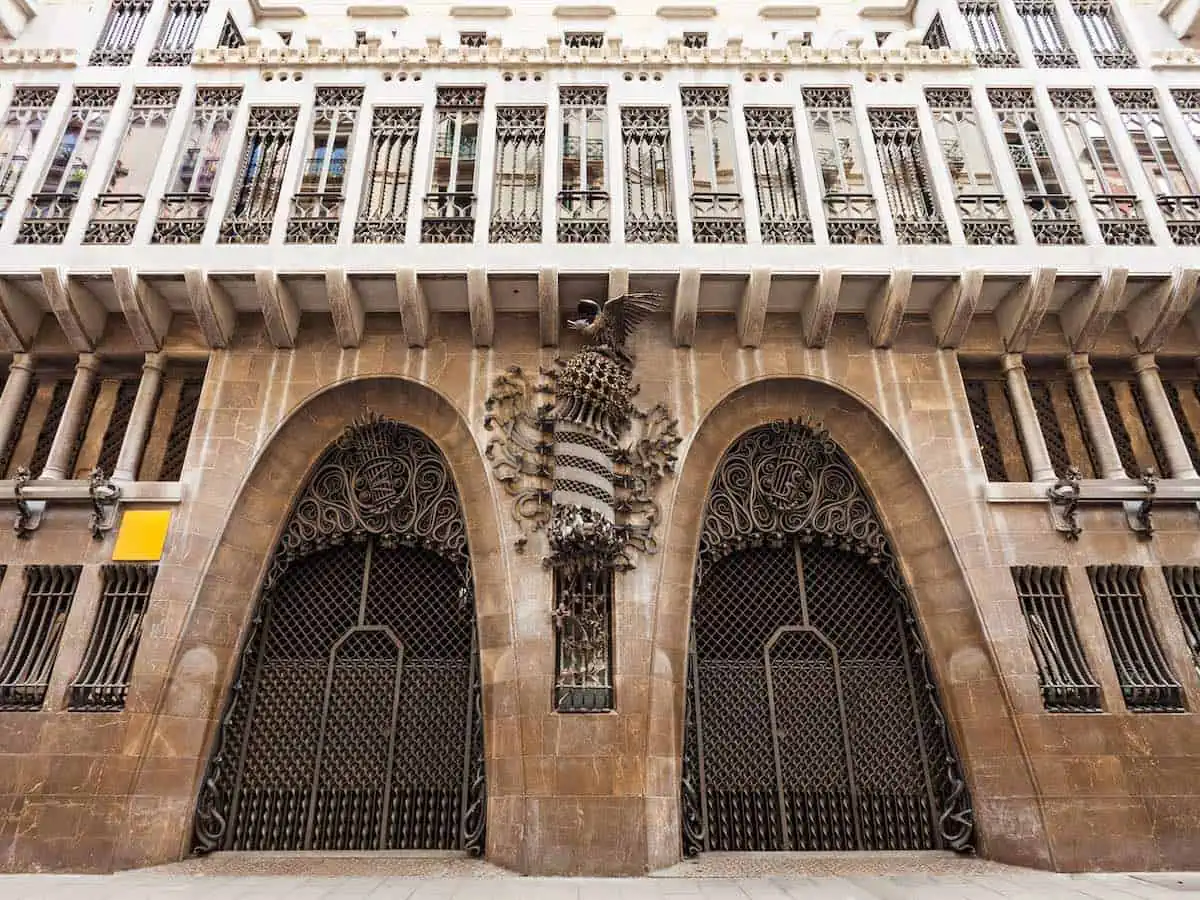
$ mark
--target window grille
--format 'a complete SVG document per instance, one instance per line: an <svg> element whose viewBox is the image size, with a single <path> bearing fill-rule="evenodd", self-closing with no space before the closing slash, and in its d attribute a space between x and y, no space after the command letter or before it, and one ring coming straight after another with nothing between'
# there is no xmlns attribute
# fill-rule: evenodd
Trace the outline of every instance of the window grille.
<svg viewBox="0 0 1200 900"><path fill-rule="evenodd" d="M10 207L19 181L28 166L43 130L48 112L57 94L57 87L17 87L0 129L0 224Z"/></svg>
<svg viewBox="0 0 1200 900"><path fill-rule="evenodd" d="M1151 468L1159 474L1169 475L1170 470L1161 441L1153 423L1145 397L1136 376L1107 375L1096 375L1094 380L1103 410L1126 475L1131 478L1140 478L1143 472Z"/></svg>
<svg viewBox="0 0 1200 900"><path fill-rule="evenodd" d="M1035 62L1039 67L1056 68L1072 68L1078 65L1077 59L1065 35L1053 0L1016 0L1015 7L1032 45Z"/></svg>
<svg viewBox="0 0 1200 900"><path fill-rule="evenodd" d="M253 106L250 111L246 140L229 208L220 229L220 241L226 243L266 244L269 240L281 193L284 171L293 139L298 113L297 107L279 107Z"/></svg>
<svg viewBox="0 0 1200 900"><path fill-rule="evenodd" d="M26 566L24 595L17 620L0 664L0 710L36 710L42 707L71 604L82 569L82 566Z"/></svg>
<svg viewBox="0 0 1200 900"><path fill-rule="evenodd" d="M95 466L107 475L111 476L115 469L138 391L139 381L135 377L116 380L116 391L111 412L104 433Z"/></svg>
<svg viewBox="0 0 1200 900"><path fill-rule="evenodd" d="M125 565L102 566L102 591L99 606L81 666L68 691L68 709L76 711L124 710L130 677L141 636L144 618L157 571L156 565Z"/></svg>
<svg viewBox="0 0 1200 900"><path fill-rule="evenodd" d="M981 377L984 373L971 371L970 367L963 373L968 405L988 479L993 482L1029 482L1029 470L1007 387L1002 377Z"/></svg>
<svg viewBox="0 0 1200 900"><path fill-rule="evenodd" d="M1089 88L1077 89L1050 89L1050 97L1060 116L1075 160L1106 243L1124 245L1146 245L1152 243L1150 231L1124 171L1112 150L1104 123L1097 109L1093 92Z"/></svg>
<svg viewBox="0 0 1200 900"><path fill-rule="evenodd" d="M28 466L33 477L39 477L46 464L60 422L65 410L68 396L72 386L72 381L69 377L50 381L46 386L49 390L48 402L37 436L33 454ZM73 461L69 468L73 469ZM39 393L42 387L39 383ZM19 464L20 460L14 460Z"/></svg>
<svg viewBox="0 0 1200 900"><path fill-rule="evenodd" d="M796 139L796 133L792 110L785 107L747 107L745 113L762 237L764 243L813 243L813 228L807 216Z"/></svg>
<svg viewBox="0 0 1200 900"><path fill-rule="evenodd" d="M1016 244L1016 238L1009 210L997 178L987 141L980 128L978 117L973 107L969 88L927 88L925 92L934 123L935 133L945 167L951 178L955 193L955 201L967 243L977 245Z"/></svg>
<svg viewBox="0 0 1200 900"><path fill-rule="evenodd" d="M91 167L112 107L118 95L118 88L76 87L71 109L54 155L43 178L40 190L32 196L17 238L17 243L56 244L64 240L79 197Z"/></svg>
<svg viewBox="0 0 1200 900"><path fill-rule="evenodd" d="M1185 637L1198 674L1200 674L1200 567L1190 566L1165 566L1163 572L1185 632Z"/></svg>
<svg viewBox="0 0 1200 900"><path fill-rule="evenodd" d="M490 240L494 243L536 243L541 241L542 225L542 180L543 156L546 128L545 108L522 106L502 106L497 109L495 178L492 215L490 225Z"/></svg>
<svg viewBox="0 0 1200 900"><path fill-rule="evenodd" d="M949 243L949 234L939 209L923 148L916 110L909 108L871 108L868 115L882 169L885 193L892 213L898 239L902 243L925 244Z"/></svg>
<svg viewBox="0 0 1200 900"><path fill-rule="evenodd" d="M932 49L950 49L950 43L940 13L937 13L932 19L922 39L922 46Z"/></svg>
<svg viewBox="0 0 1200 900"><path fill-rule="evenodd" d="M610 196L607 188L606 171L607 92L605 87L561 87L560 94L563 140L560 190L558 196L557 241L565 243L607 243L610 237Z"/></svg>
<svg viewBox="0 0 1200 900"><path fill-rule="evenodd" d="M92 66L126 66L130 63L147 16L152 6L151 0L113 0L96 46L89 61Z"/></svg>
<svg viewBox="0 0 1200 900"><path fill-rule="evenodd" d="M682 102L688 129L691 192L690 196L693 238L696 243L744 243L746 238L742 197L739 185L731 120L728 88L720 87L682 88Z"/></svg>
<svg viewBox="0 0 1200 900"><path fill-rule="evenodd" d="M486 32L476 31L471 32L459 32L459 45L468 48L482 48L487 46L487 36Z"/></svg>
<svg viewBox="0 0 1200 900"><path fill-rule="evenodd" d="M1188 377L1180 378L1164 373L1162 382L1170 407L1179 429L1193 467L1200 467L1200 382Z"/></svg>
<svg viewBox="0 0 1200 900"><path fill-rule="evenodd" d="M556 606L554 616L556 631L556 660L554 698L555 710L559 712L590 712L614 709L612 634L613 590L613 571L610 567L575 571L555 571Z"/></svg>
<svg viewBox="0 0 1200 900"><path fill-rule="evenodd" d="M1102 710L1099 685L1090 668L1077 632L1066 591L1066 569L1061 566L1015 566L1011 570L1028 631L1029 642L1037 665L1044 708L1054 712L1087 712Z"/></svg>
<svg viewBox="0 0 1200 900"><path fill-rule="evenodd" d="M1200 245L1200 185L1181 162L1152 89L1114 88L1110 92L1119 112L1122 124L1134 147L1142 167L1156 195L1157 203L1174 242L1181 245Z"/></svg>
<svg viewBox="0 0 1200 900"><path fill-rule="evenodd" d="M163 194L152 238L153 243L182 244L200 243L213 202L212 190L229 144L233 123L241 98L241 88L198 88L192 119L182 145L167 192Z"/></svg>
<svg viewBox="0 0 1200 900"><path fill-rule="evenodd" d="M1071 5L1086 35L1092 55L1098 66L1105 68L1135 68L1139 63L1128 43L1109 0L1072 0Z"/></svg>
<svg viewBox="0 0 1200 900"><path fill-rule="evenodd" d="M701 50L707 48L709 37L707 32L692 32L683 32L682 44L684 49L693 50Z"/></svg>
<svg viewBox="0 0 1200 900"><path fill-rule="evenodd" d="M626 180L625 189L626 198L625 239L631 243L670 243L678 240L678 233L671 177L671 162L669 112L668 107L625 107L621 110Z"/></svg>
<svg viewBox="0 0 1200 900"><path fill-rule="evenodd" d="M316 90L313 128L309 154L304 163L299 189L292 199L286 237L288 243L332 244L337 242L344 196L345 177L349 162L349 151L363 95L362 87L323 87Z"/></svg>
<svg viewBox="0 0 1200 900"><path fill-rule="evenodd" d="M204 17L208 10L209 0L170 0L166 17L148 61L151 66L185 66L191 63L195 43Z"/></svg>
<svg viewBox="0 0 1200 900"><path fill-rule="evenodd" d="M422 110L418 107L386 107L375 107L365 174L365 183L354 238L359 243L403 243L405 238L414 159Z"/></svg>
<svg viewBox="0 0 1200 900"><path fill-rule="evenodd" d="M84 244L131 244L144 204L147 190L164 143L166 130L172 113L179 101L179 88L139 88L135 91L133 107L106 186L96 199L94 212L83 237Z"/></svg>
<svg viewBox="0 0 1200 900"><path fill-rule="evenodd" d="M998 3L993 0L980 0L980 2L959 2L959 9L964 19L971 38L977 62L982 67L1007 68L1018 67L1020 63L1004 26Z"/></svg>
<svg viewBox="0 0 1200 900"><path fill-rule="evenodd" d="M245 43L244 39L232 15L227 13L217 43L218 48L235 49L244 47Z"/></svg>
<svg viewBox="0 0 1200 900"><path fill-rule="evenodd" d="M137 476L141 481L177 481L181 478L198 408L204 380L202 371L184 369L183 371L168 371L156 407L155 416Z"/></svg>
<svg viewBox="0 0 1200 900"><path fill-rule="evenodd" d="M11 477L10 471L17 447L22 438L37 389L37 379L31 378L12 422L10 434L4 447L0 449L0 477Z"/></svg>
<svg viewBox="0 0 1200 900"><path fill-rule="evenodd" d="M834 244L881 243L881 236L873 191L863 164L863 156L849 88L804 88L802 92L810 126L812 144L821 176L823 195L822 199L830 242Z"/></svg>
<svg viewBox="0 0 1200 900"><path fill-rule="evenodd" d="M1099 470L1095 457L1095 453L1073 382L1068 373L1044 372L1031 378L1028 383L1037 417L1056 476L1064 478L1072 464L1079 469L1085 478L1096 478Z"/></svg>
<svg viewBox="0 0 1200 900"><path fill-rule="evenodd" d="M1150 618L1142 588L1142 567L1127 565L1088 566L1087 571L1096 599L1126 705L1132 712L1183 711L1182 690L1169 666Z"/></svg>
<svg viewBox="0 0 1200 900"><path fill-rule="evenodd" d="M1025 88L990 88L988 97L997 114L1012 163L1022 187L1035 238L1040 244L1077 245L1086 242L1075 215L1073 200L1066 191L1048 145L1036 110L1032 91Z"/></svg>
<svg viewBox="0 0 1200 900"><path fill-rule="evenodd" d="M471 243L474 239L476 208L476 176L478 149L478 132L485 94L483 87L450 88L438 88L435 112L434 161L429 191L425 196L421 241L443 243Z"/></svg>
<svg viewBox="0 0 1200 900"><path fill-rule="evenodd" d="M604 32L565 32L563 39L564 46L571 49L602 49L604 41Z"/></svg>

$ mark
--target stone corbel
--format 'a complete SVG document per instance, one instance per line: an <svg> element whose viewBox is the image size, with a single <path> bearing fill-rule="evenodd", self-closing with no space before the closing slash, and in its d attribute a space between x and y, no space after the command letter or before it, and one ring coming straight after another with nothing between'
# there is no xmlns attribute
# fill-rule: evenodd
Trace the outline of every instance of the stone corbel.
<svg viewBox="0 0 1200 900"><path fill-rule="evenodd" d="M294 348L300 322L300 310L289 289L272 268L257 268L255 272L255 282L260 308L262 312L268 336L275 347L285 349Z"/></svg>
<svg viewBox="0 0 1200 900"><path fill-rule="evenodd" d="M340 346L344 348L354 348L360 345L364 331L365 317L364 306L358 293L344 269L338 268L326 269L326 285L331 315Z"/></svg>
<svg viewBox="0 0 1200 900"><path fill-rule="evenodd" d="M1116 313L1124 297L1128 276L1128 269L1119 267L1108 268L1095 283L1068 301L1059 314L1060 323L1073 352L1087 353L1094 349L1097 339L1102 335Z"/></svg>
<svg viewBox="0 0 1200 900"><path fill-rule="evenodd" d="M229 346L236 329L236 312L231 299L225 289L201 269L193 267L184 268L184 277L190 306L206 341L211 349L223 349Z"/></svg>
<svg viewBox="0 0 1200 900"><path fill-rule="evenodd" d="M81 353L92 352L104 331L107 319L107 311L99 299L87 288L76 280L71 278L65 269L51 266L41 268L42 281L51 310L58 321L72 348Z"/></svg>
<svg viewBox="0 0 1200 900"><path fill-rule="evenodd" d="M1200 268L1184 268L1176 270L1158 286L1133 301L1125 312L1126 324L1140 353L1154 353L1160 350L1170 334L1194 306L1200 286Z"/></svg>
<svg viewBox="0 0 1200 900"><path fill-rule="evenodd" d="M431 313L428 300L414 268L408 267L397 270L396 279L401 319L408 347L423 348L428 343L431 320Z"/></svg>
<svg viewBox="0 0 1200 900"><path fill-rule="evenodd" d="M757 347L761 342L764 328L772 282L772 270L768 267L754 267L749 274L737 312L736 323L740 346L747 348Z"/></svg>
<svg viewBox="0 0 1200 900"><path fill-rule="evenodd" d="M494 305L486 269L479 267L469 267L467 271L467 300L474 347L491 347L494 335Z"/></svg>
<svg viewBox="0 0 1200 900"><path fill-rule="evenodd" d="M680 271L676 288L672 319L675 343L676 347L689 347L693 345L697 323L701 277L698 268L686 267Z"/></svg>
<svg viewBox="0 0 1200 900"><path fill-rule="evenodd" d="M980 268L968 268L963 270L957 282L951 285L935 300L931 313L932 324L939 349L953 349L960 345L965 336L978 304L984 281L984 270Z"/></svg>
<svg viewBox="0 0 1200 900"><path fill-rule="evenodd" d="M113 266L112 271L113 284L123 313L138 348L146 352L159 352L170 327L172 313L165 297L136 273L132 268L125 266Z"/></svg>
<svg viewBox="0 0 1200 900"><path fill-rule="evenodd" d="M824 347L831 331L836 313L842 280L842 268L827 267L822 269L819 276L801 309L801 323L804 340L809 347L817 349Z"/></svg>
<svg viewBox="0 0 1200 900"><path fill-rule="evenodd" d="M996 308L995 315L1006 351L1012 353L1023 353L1040 326L1048 310L1056 279L1057 271L1054 267L1038 267L1032 271L1028 279L1004 297Z"/></svg>
<svg viewBox="0 0 1200 900"><path fill-rule="evenodd" d="M36 299L14 281L0 279L0 340L6 349L12 352L24 352L29 350L38 331L45 313Z"/></svg>
<svg viewBox="0 0 1200 900"><path fill-rule="evenodd" d="M896 268L882 288L866 307L866 318L870 342L873 347L883 349L891 347L899 333L911 291L913 276L912 270L908 268Z"/></svg>

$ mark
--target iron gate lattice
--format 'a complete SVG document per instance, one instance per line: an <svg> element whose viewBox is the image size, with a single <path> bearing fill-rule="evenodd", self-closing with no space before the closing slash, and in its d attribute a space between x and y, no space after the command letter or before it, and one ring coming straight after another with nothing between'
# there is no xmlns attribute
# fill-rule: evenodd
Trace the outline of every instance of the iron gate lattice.
<svg viewBox="0 0 1200 900"><path fill-rule="evenodd" d="M823 430L801 423L780 423L746 433L730 447L715 476L703 526L689 646L682 789L682 829L687 856L703 850L829 850L972 849L973 824L970 804L916 622L882 527L848 459Z"/></svg>
<svg viewBox="0 0 1200 900"><path fill-rule="evenodd" d="M197 805L194 850L348 850L425 849L482 851L486 797L479 674L474 612L461 506L441 454L427 438L397 423L373 418L353 426L323 456L295 507L276 553L246 642Z"/></svg>

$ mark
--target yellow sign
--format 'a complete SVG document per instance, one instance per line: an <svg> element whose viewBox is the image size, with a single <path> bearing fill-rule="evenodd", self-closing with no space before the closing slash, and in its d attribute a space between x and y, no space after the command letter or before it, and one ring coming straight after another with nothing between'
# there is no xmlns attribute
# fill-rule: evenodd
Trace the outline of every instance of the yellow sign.
<svg viewBox="0 0 1200 900"><path fill-rule="evenodd" d="M168 509L126 509L123 514L112 556L113 561L157 561L161 558L172 512Z"/></svg>

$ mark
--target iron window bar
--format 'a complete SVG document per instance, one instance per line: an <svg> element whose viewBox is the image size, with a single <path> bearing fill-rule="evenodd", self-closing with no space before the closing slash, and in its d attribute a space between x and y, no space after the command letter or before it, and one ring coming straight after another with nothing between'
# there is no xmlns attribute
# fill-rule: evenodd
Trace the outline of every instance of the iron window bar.
<svg viewBox="0 0 1200 900"><path fill-rule="evenodd" d="M1109 0L1072 0L1071 6L1087 38L1092 55L1098 66L1105 68L1137 68L1138 61L1127 40Z"/></svg>
<svg viewBox="0 0 1200 900"><path fill-rule="evenodd" d="M1192 421L1200 423L1200 382L1193 378L1177 378L1164 373L1161 382L1167 397L1168 402L1193 466L1200 465L1200 435ZM1185 404L1193 410L1194 416L1190 416L1185 408Z"/></svg>
<svg viewBox="0 0 1200 900"><path fill-rule="evenodd" d="M707 32L701 32L693 31L691 32L684 32L682 38L682 45L684 49L691 50L702 50L708 47L709 36Z"/></svg>
<svg viewBox="0 0 1200 900"><path fill-rule="evenodd" d="M563 136L560 189L557 196L557 241L564 243L603 243L609 241L611 210L606 171L607 88L585 87L560 87L560 102Z"/></svg>
<svg viewBox="0 0 1200 900"><path fill-rule="evenodd" d="M0 165L0 224L11 206L18 182L27 168L30 159L44 130L46 118L57 94L57 87L17 87L14 92L11 103L0 126Z"/></svg>
<svg viewBox="0 0 1200 900"><path fill-rule="evenodd" d="M113 0L100 36L89 60L91 66L129 66L146 18L152 7L152 0Z"/></svg>
<svg viewBox="0 0 1200 900"><path fill-rule="evenodd" d="M1198 675L1200 675L1200 567L1192 566L1164 566L1163 572L1174 601Z"/></svg>
<svg viewBox="0 0 1200 900"><path fill-rule="evenodd" d="M555 670L554 707L557 712L594 712L614 709L612 628L613 600L613 571L610 567L575 571L556 571L555 578L556 665Z"/></svg>
<svg viewBox="0 0 1200 900"><path fill-rule="evenodd" d="M1030 646L1037 664L1043 704L1047 710L1055 712L1093 712L1102 710L1099 684L1091 670L1078 635L1066 591L1066 569L1061 566L1015 566L1011 571L1027 627Z"/></svg>
<svg viewBox="0 0 1200 900"><path fill-rule="evenodd" d="M297 107L252 107L244 150L229 209L221 225L219 240L223 243L263 244L269 241L280 197L284 171L291 148L298 112Z"/></svg>
<svg viewBox="0 0 1200 900"><path fill-rule="evenodd" d="M195 42L209 7L209 0L170 0L166 17L148 61L150 66L185 66L191 63Z"/></svg>
<svg viewBox="0 0 1200 900"><path fill-rule="evenodd" d="M822 199L830 243L836 244L881 243L881 237L875 197L862 161L863 157L850 89L838 87L823 88L814 87L801 89L807 113L822 184Z"/></svg>
<svg viewBox="0 0 1200 900"><path fill-rule="evenodd" d="M813 243L813 229L808 217L801 179L793 111L785 107L747 107L744 111L749 142L762 239L767 243Z"/></svg>
<svg viewBox="0 0 1200 900"><path fill-rule="evenodd" d="M621 109L622 135L624 149L626 209L625 238L629 243L672 243L678 241L678 228L674 208L668 107L657 107L625 107Z"/></svg>
<svg viewBox="0 0 1200 900"><path fill-rule="evenodd" d="M688 129L693 240L697 243L744 243L746 239L743 202L739 187L730 116L729 90L723 87L686 87L681 90L683 108ZM721 157L725 147L726 159Z"/></svg>
<svg viewBox="0 0 1200 900"><path fill-rule="evenodd" d="M603 48L604 32L564 32L563 41L564 46L570 49L593 49L598 50Z"/></svg>
<svg viewBox="0 0 1200 900"><path fill-rule="evenodd" d="M1070 46L1060 22L1054 0L1016 0L1014 5L1032 45L1035 62L1039 67L1056 68L1073 68L1078 66L1078 60Z"/></svg>
<svg viewBox="0 0 1200 900"><path fill-rule="evenodd" d="M1007 384L996 365L995 374L964 371L964 384L971 418L987 476L990 482L1026 482L1030 479L1026 449L1017 425Z"/></svg>
<svg viewBox="0 0 1200 900"><path fill-rule="evenodd" d="M959 2L959 9L964 18L974 49L976 60L981 67L1004 68L1014 68L1020 65L1018 56L1012 48L1011 43L1003 23L999 5L995 0L978 0L978 2Z"/></svg>
<svg viewBox="0 0 1200 900"><path fill-rule="evenodd" d="M33 710L42 708L71 604L82 570L81 565L67 566L30 566L25 568L25 590L17 621L0 664L0 711Z"/></svg>
<svg viewBox="0 0 1200 900"><path fill-rule="evenodd" d="M882 170L885 190L899 241L903 243L929 244L949 243L949 233L940 212L923 148L916 110L909 108L871 108L868 114Z"/></svg>
<svg viewBox="0 0 1200 900"><path fill-rule="evenodd" d="M217 42L217 47L229 49L237 49L245 46L245 42L241 32L231 14L227 13Z"/></svg>
<svg viewBox="0 0 1200 900"><path fill-rule="evenodd" d="M473 243L477 201L476 192L478 133L485 93L483 87L441 87L437 92L434 158L429 187L422 204L421 241L438 243Z"/></svg>
<svg viewBox="0 0 1200 900"><path fill-rule="evenodd" d="M124 709L132 670L140 641L144 618L157 571L156 565L103 565L101 599L81 666L68 690L68 709L75 711L107 711Z"/></svg>

